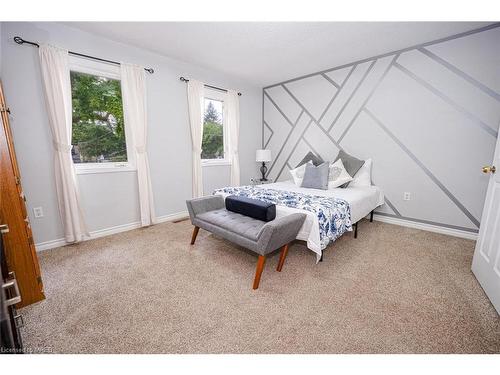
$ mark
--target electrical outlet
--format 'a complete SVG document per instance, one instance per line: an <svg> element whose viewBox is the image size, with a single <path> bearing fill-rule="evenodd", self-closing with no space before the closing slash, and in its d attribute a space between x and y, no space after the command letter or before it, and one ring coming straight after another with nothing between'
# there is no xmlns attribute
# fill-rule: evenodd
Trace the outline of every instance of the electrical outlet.
<svg viewBox="0 0 500 375"><path fill-rule="evenodd" d="M403 200L407 201L411 200L411 193L409 192L404 192L403 196Z"/></svg>
<svg viewBox="0 0 500 375"><path fill-rule="evenodd" d="M42 207L34 207L33 209L34 217L36 218L40 218L44 216L43 209Z"/></svg>

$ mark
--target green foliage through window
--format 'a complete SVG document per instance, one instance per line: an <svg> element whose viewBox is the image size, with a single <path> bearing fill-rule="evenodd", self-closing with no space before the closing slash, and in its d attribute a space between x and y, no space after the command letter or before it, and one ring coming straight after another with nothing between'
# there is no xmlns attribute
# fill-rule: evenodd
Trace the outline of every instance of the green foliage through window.
<svg viewBox="0 0 500 375"><path fill-rule="evenodd" d="M72 155L74 163L127 162L127 155L120 81L104 77L72 71L71 76L73 129L72 130Z"/></svg>
<svg viewBox="0 0 500 375"><path fill-rule="evenodd" d="M223 120L223 111L222 113L223 102L206 98L205 101L204 123L202 145L202 159L224 159Z"/></svg>

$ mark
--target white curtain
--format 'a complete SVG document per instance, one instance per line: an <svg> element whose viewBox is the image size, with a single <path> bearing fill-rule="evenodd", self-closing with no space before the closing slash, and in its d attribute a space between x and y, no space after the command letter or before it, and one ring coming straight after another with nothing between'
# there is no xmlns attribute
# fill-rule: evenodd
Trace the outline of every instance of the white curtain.
<svg viewBox="0 0 500 375"><path fill-rule="evenodd" d="M146 102L145 72L143 67L125 63L121 63L121 84L123 105L125 126L131 136L136 164L138 180L141 221L142 226L148 226L157 222L154 210L154 205L148 157L146 149L147 147L147 125Z"/></svg>
<svg viewBox="0 0 500 375"><path fill-rule="evenodd" d="M230 182L231 186L240 186L240 171L238 147L239 141L240 114L239 109L239 97L236 91L232 90L228 90L227 95L226 105L224 106L227 131L229 160L231 161L231 172Z"/></svg>
<svg viewBox="0 0 500 375"><path fill-rule="evenodd" d="M72 147L71 143L72 131L72 105L68 50L42 44L39 49L39 55L45 100L52 136L54 151L54 162L56 186L59 208L64 229L64 233L66 242L77 242L82 240L85 235L89 235L85 222L71 153Z"/></svg>
<svg viewBox="0 0 500 375"><path fill-rule="evenodd" d="M202 147L203 125L203 115L204 111L203 107L204 99L204 83L192 79L191 78L187 84L187 88L190 124L192 143L192 194L194 198L203 196L203 185L201 159Z"/></svg>

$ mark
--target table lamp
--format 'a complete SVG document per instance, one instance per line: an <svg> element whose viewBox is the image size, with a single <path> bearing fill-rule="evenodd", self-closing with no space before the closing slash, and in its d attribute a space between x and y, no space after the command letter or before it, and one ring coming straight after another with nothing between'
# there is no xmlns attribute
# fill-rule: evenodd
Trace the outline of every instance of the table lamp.
<svg viewBox="0 0 500 375"><path fill-rule="evenodd" d="M271 150L260 149L262 150L256 150L256 161L258 162L262 162L262 166L260 167L260 171L263 177L259 180L261 181L267 181L266 174L268 169L265 163L271 161L272 159L271 154Z"/></svg>

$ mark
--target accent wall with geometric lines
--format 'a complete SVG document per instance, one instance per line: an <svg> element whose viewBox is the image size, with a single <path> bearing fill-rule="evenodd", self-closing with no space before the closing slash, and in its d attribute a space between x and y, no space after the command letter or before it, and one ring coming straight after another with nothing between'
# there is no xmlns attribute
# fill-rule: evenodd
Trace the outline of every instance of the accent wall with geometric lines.
<svg viewBox="0 0 500 375"><path fill-rule="evenodd" d="M292 179L289 173L310 149L326 160L333 160L341 148L361 159L373 158L372 183L381 187L386 195L386 204L376 211L382 215L472 232L478 231L489 176L481 173L481 166L491 163L500 121L500 25L496 24L475 31L405 49L391 54L372 58L300 77L266 87L263 91L263 111L262 144L273 152L273 160L269 165L268 177L279 181ZM411 193L411 200L403 200L404 191Z"/></svg>

